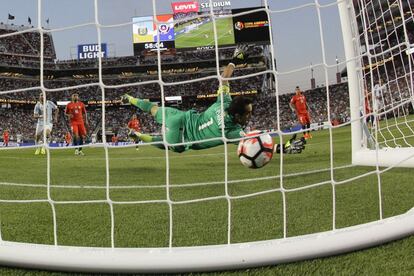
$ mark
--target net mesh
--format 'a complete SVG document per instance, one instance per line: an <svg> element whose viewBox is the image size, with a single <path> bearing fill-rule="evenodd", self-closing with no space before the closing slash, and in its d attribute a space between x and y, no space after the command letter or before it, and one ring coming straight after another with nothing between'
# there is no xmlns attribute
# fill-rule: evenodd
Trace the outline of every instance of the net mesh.
<svg viewBox="0 0 414 276"><path fill-rule="evenodd" d="M359 36L363 57L361 61L364 75L363 84L365 95L361 95L366 103L365 112L367 116L366 120L370 129L370 136L377 141L380 147L412 147L413 123L409 115L413 110L412 69L412 55L411 51L413 40L411 32L413 19L411 3L395 1L380 2L370 1L357 1L356 5L357 9L356 19L359 24Z"/></svg>

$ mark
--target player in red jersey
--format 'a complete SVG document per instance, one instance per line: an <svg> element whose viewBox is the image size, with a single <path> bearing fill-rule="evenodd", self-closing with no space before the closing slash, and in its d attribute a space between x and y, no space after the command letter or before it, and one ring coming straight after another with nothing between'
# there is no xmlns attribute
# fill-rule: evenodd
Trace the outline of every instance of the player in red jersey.
<svg viewBox="0 0 414 276"><path fill-rule="evenodd" d="M372 127L375 122L374 123L375 118L374 120L373 110L371 106L372 98L372 93L370 92L366 89L364 93L364 104L366 120L368 127Z"/></svg>
<svg viewBox="0 0 414 276"><path fill-rule="evenodd" d="M118 137L116 133L115 132L111 138L111 140L113 145L117 145L118 143Z"/></svg>
<svg viewBox="0 0 414 276"><path fill-rule="evenodd" d="M8 147L9 141L9 132L6 128L3 133L3 146Z"/></svg>
<svg viewBox="0 0 414 276"><path fill-rule="evenodd" d="M72 101L66 106L65 113L69 119L72 133L73 141L73 146L79 146L75 151L75 155L85 155L82 151L82 146L86 137L87 131L85 127L85 122L88 128L87 112L85 106L79 99L79 95L75 93L72 96Z"/></svg>
<svg viewBox="0 0 414 276"><path fill-rule="evenodd" d="M128 135L137 145L139 142L140 141L136 132L140 133L141 131L140 123L136 115L134 114L131 119L128 123L128 127L129 131ZM136 150L139 150L139 148L140 147L136 146Z"/></svg>
<svg viewBox="0 0 414 276"><path fill-rule="evenodd" d="M310 133L310 118L308 110L308 106L306 101L306 97L303 94L298 85L295 90L295 94L292 98L289 105L293 112L295 112L298 118L299 122L302 126L302 129L306 129L308 130L304 132L304 138L309 139L313 137Z"/></svg>

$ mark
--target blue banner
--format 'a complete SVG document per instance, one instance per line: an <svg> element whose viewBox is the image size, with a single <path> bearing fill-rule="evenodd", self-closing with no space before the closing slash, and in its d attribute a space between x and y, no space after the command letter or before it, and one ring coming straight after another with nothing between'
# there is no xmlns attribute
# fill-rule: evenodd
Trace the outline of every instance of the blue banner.
<svg viewBox="0 0 414 276"><path fill-rule="evenodd" d="M78 45L78 59L95 59L99 57L99 51L101 48L101 57L106 59L107 55L107 45L106 43L102 43L100 48L98 44L90 44Z"/></svg>

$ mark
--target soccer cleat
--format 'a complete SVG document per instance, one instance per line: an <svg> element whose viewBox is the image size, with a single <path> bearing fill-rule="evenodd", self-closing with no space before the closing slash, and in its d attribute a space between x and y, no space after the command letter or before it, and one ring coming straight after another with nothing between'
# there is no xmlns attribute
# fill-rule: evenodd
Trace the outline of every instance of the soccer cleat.
<svg viewBox="0 0 414 276"><path fill-rule="evenodd" d="M75 155L79 155L79 150L77 148L75 151Z"/></svg>
<svg viewBox="0 0 414 276"><path fill-rule="evenodd" d="M39 155L40 153L40 148L37 148L35 152L35 155Z"/></svg>
<svg viewBox="0 0 414 276"><path fill-rule="evenodd" d="M47 154L46 153L46 151L44 147L42 147L40 153L43 155Z"/></svg>

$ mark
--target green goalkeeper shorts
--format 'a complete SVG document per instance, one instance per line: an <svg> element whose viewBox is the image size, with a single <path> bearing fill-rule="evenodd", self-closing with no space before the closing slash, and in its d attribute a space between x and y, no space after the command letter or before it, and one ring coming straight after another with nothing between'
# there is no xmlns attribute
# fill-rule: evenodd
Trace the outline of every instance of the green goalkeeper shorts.
<svg viewBox="0 0 414 276"><path fill-rule="evenodd" d="M184 141L183 135L185 123L185 112L174 108L166 107L165 108L159 107L157 112L155 116L156 123L162 124L163 122L162 113L163 115L163 108L165 111L165 117L166 137L166 141L170 144L183 143ZM171 146L170 149L176 152L182 152L188 149L188 146Z"/></svg>

